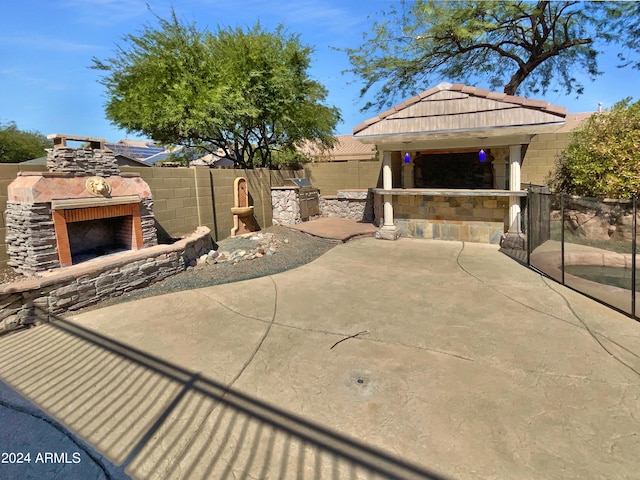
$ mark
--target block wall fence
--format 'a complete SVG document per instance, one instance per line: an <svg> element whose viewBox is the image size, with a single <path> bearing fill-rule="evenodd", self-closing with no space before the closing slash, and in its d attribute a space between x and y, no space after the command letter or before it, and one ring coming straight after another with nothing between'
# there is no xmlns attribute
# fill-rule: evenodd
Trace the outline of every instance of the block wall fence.
<svg viewBox="0 0 640 480"><path fill-rule="evenodd" d="M570 132L563 132L561 133L552 133L535 135L526 149L523 153L523 159L521 171L521 182L523 187L530 183L536 185L546 185L548 180L548 175L553 168L559 154L568 146L571 136Z"/></svg>
<svg viewBox="0 0 640 480"><path fill-rule="evenodd" d="M382 187L382 179L381 160L376 161L355 161L310 163L304 165L304 176L309 179L312 185L320 189L321 196L335 196L339 190L352 189L364 189L369 188Z"/></svg>

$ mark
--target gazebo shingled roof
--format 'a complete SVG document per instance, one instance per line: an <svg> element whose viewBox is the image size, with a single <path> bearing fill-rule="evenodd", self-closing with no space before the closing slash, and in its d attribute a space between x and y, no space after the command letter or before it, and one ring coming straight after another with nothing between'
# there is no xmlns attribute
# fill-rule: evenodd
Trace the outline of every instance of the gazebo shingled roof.
<svg viewBox="0 0 640 480"><path fill-rule="evenodd" d="M361 140L366 138L397 137L401 135L448 136L464 136L479 135L496 136L508 134L541 133L550 127L557 128L564 122L567 113L565 108L542 101L495 92L461 84L441 83L367 120L354 128L354 136Z"/></svg>

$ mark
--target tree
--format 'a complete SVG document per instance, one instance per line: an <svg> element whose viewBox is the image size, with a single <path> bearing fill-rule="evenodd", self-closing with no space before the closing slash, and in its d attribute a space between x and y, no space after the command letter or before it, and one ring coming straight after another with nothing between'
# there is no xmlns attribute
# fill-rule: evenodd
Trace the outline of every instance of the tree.
<svg viewBox="0 0 640 480"><path fill-rule="evenodd" d="M430 79L437 78L454 82L485 79L493 89L503 87L504 93L513 95L517 92L543 94L550 90L581 95L585 86L575 76L581 70L592 80L599 74L597 42L619 44L622 49L619 56L623 63L640 69L640 62L634 64L630 57L640 51L640 32L637 27L640 17L640 5L632 2L531 1L493 0L420 0L409 2L404 0L383 14L385 21L374 23L371 34L365 35L363 45L356 49L345 49L353 66L349 71L364 80L361 97L376 89L375 99L367 103L363 110L393 105L396 97L414 95L417 89L424 89Z"/></svg>
<svg viewBox="0 0 640 480"><path fill-rule="evenodd" d="M616 198L627 198L640 192L640 101L630 104L632 99L628 98L615 104L610 111L593 114L580 125L572 134L571 141L565 150L560 154L549 180L551 185L555 190L577 195Z"/></svg>
<svg viewBox="0 0 640 480"><path fill-rule="evenodd" d="M312 48L300 44L299 36L290 34L281 25L273 32L267 32L258 24L249 29L218 29L215 33L198 30L195 25L180 22L173 11L170 20L158 19L160 25L158 29L147 25L139 36L129 35L124 37L125 47L118 46L115 56L104 61L93 58L93 68L105 72L100 81L107 91L106 115L116 125L129 131L142 134L159 143L199 148L204 152L213 153L221 149L243 168L272 166L274 162L273 152L292 152L308 139L316 139L328 148L334 143L334 129L340 118L339 109L324 105L327 93L323 86L308 77Z"/></svg>
<svg viewBox="0 0 640 480"><path fill-rule="evenodd" d="M42 157L46 155L45 149L54 147L52 141L47 139L46 136L36 131L24 131L19 129L14 121L6 124L0 124L0 162L5 163L13 163Z"/></svg>

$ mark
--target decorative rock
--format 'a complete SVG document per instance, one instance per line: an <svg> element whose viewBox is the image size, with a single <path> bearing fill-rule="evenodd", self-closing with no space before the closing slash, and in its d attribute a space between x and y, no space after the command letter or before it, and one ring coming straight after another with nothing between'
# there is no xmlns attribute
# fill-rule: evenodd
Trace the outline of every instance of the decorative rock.
<svg viewBox="0 0 640 480"><path fill-rule="evenodd" d="M367 200L369 192L365 190L341 190L337 192L337 196L339 199L356 200Z"/></svg>

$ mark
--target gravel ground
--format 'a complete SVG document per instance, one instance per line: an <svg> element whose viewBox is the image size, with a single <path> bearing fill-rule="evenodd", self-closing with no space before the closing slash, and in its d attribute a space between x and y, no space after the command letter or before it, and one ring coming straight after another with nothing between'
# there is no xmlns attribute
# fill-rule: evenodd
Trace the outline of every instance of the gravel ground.
<svg viewBox="0 0 640 480"><path fill-rule="evenodd" d="M314 260L335 246L336 242L311 236L301 232L280 226L274 226L264 229L260 233L272 233L275 241L276 250L274 254L248 260L242 260L237 263L229 262L219 263L212 265L204 264L189 268L184 272L173 276L165 280L116 298L106 300L96 305L74 312L74 314L131 300L191 289L235 282L274 274L298 267ZM230 237L217 243L217 248L219 252L243 249L249 250L257 246L258 242L250 240L246 237Z"/></svg>
<svg viewBox="0 0 640 480"><path fill-rule="evenodd" d="M0 269L0 284L8 283L17 282L28 280L28 277L22 275L17 273L11 268L7 268L3 269Z"/></svg>

